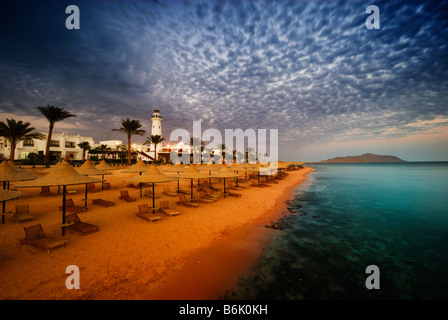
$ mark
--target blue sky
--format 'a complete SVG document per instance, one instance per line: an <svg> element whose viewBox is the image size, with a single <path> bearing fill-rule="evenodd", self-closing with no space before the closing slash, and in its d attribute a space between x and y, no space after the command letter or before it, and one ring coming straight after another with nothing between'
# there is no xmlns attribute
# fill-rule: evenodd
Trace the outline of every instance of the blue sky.
<svg viewBox="0 0 448 320"><path fill-rule="evenodd" d="M448 160L448 1L181 1L16 1L0 4L0 117L30 121L35 128L46 133L48 125L35 107L48 104L62 107L78 116L56 125L55 131L92 136L95 140L126 139L123 135L111 130L119 127L120 120L128 117L142 122L149 135L153 108L160 108L163 118L163 134L167 138L173 129L182 128L192 131L193 121L202 121L202 128L233 129L279 129L279 160L315 161L337 156L356 155L368 152L395 155L407 160ZM80 30L67 30L65 8L73 3L80 8ZM377 5L380 10L380 30L368 30L364 24L368 16L365 12L368 5ZM135 137L135 142L143 142L145 138Z"/></svg>

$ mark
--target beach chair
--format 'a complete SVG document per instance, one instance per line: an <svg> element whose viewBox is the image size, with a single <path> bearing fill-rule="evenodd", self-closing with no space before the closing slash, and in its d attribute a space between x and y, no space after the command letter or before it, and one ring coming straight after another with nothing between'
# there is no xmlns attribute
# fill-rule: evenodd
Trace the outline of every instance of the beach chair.
<svg viewBox="0 0 448 320"><path fill-rule="evenodd" d="M184 194L179 194L179 201L175 202L179 205L182 205L187 207L198 208L199 206L199 204L195 203L193 203L189 200L188 200Z"/></svg>
<svg viewBox="0 0 448 320"><path fill-rule="evenodd" d="M268 186L261 184L260 184L256 181L252 181L252 185L253 187L264 188Z"/></svg>
<svg viewBox="0 0 448 320"><path fill-rule="evenodd" d="M128 183L127 186L129 188L131 188L138 189L139 187L138 183L136 186L134 183Z"/></svg>
<svg viewBox="0 0 448 320"><path fill-rule="evenodd" d="M137 200L134 198L129 196L129 194L127 190L123 191L121 191L121 194L119 198L120 199L124 200L128 202L134 202Z"/></svg>
<svg viewBox="0 0 448 320"><path fill-rule="evenodd" d="M177 197L178 195L178 193L171 191L169 187L164 187L163 192L163 194L173 197Z"/></svg>
<svg viewBox="0 0 448 320"><path fill-rule="evenodd" d="M205 203L209 204L214 202L218 200L219 199L215 199L205 196L202 192L202 195L200 192L196 191L193 194L195 203L196 201L198 202Z"/></svg>
<svg viewBox="0 0 448 320"><path fill-rule="evenodd" d="M92 204L94 204L101 205L105 207L114 206L114 202L108 201L101 199L92 199Z"/></svg>
<svg viewBox="0 0 448 320"><path fill-rule="evenodd" d="M155 222L163 220L162 219L162 217L153 214L153 212L152 208L149 207L148 204L141 204L143 205L138 205L139 210L136 214L138 217L146 220L150 222L151 223Z"/></svg>
<svg viewBox="0 0 448 320"><path fill-rule="evenodd" d="M67 245L67 241L55 239L50 237L46 236L42 227L40 223L29 227L24 227L25 234L25 238L19 240L21 244L26 244L32 246L38 247L44 249L49 253L53 250Z"/></svg>
<svg viewBox="0 0 448 320"><path fill-rule="evenodd" d="M74 213L66 216L66 222L73 222L73 224L66 228L80 232L84 235L89 234L94 232L98 232L98 226L93 224L87 223L81 221L76 213Z"/></svg>
<svg viewBox="0 0 448 320"><path fill-rule="evenodd" d="M76 206L71 198L70 199L66 199L65 203L66 211L74 212L75 213L84 212L88 210L88 208L86 207L80 206ZM59 208L59 210L61 210L63 209L61 205Z"/></svg>
<svg viewBox="0 0 448 320"><path fill-rule="evenodd" d="M25 205L17 205L15 206L16 210L14 216L18 223L21 223L30 221L34 220L35 217L29 213L29 205L27 204L23 204Z"/></svg>
<svg viewBox="0 0 448 320"><path fill-rule="evenodd" d="M239 197L243 196L241 194L237 193L227 190L225 191L227 191L226 194L228 196Z"/></svg>
<svg viewBox="0 0 448 320"><path fill-rule="evenodd" d="M151 189L145 189L144 192L144 196L150 197L151 198L153 197L153 193ZM154 198L160 198L160 195L158 194L154 194Z"/></svg>
<svg viewBox="0 0 448 320"><path fill-rule="evenodd" d="M88 191L91 192L97 192L100 190L96 189L96 188L95 184L91 183L93 184L88 184Z"/></svg>
<svg viewBox="0 0 448 320"><path fill-rule="evenodd" d="M170 207L170 205L169 201L161 201L161 211L165 214L171 217L174 216L179 215L180 213L180 212Z"/></svg>
<svg viewBox="0 0 448 320"><path fill-rule="evenodd" d="M104 182L103 185L103 189L106 190L111 190L112 188L110 183L108 182Z"/></svg>
<svg viewBox="0 0 448 320"><path fill-rule="evenodd" d="M234 182L228 182L228 186L227 189L234 190L241 190L244 188L239 186L237 187L232 183Z"/></svg>
<svg viewBox="0 0 448 320"><path fill-rule="evenodd" d="M221 194L220 194L213 192L209 191L206 189L202 189L198 190L199 193L204 195L204 196L212 199L216 199L216 200L221 198Z"/></svg>
<svg viewBox="0 0 448 320"><path fill-rule="evenodd" d="M41 187L41 190L40 195L44 197L45 196L50 196L53 194L50 191L50 187L46 186L42 186L44 187Z"/></svg>

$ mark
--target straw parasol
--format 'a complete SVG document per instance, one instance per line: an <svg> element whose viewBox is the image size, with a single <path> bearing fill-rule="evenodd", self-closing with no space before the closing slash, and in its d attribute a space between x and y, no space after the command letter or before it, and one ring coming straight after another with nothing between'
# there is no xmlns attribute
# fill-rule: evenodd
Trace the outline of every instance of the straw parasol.
<svg viewBox="0 0 448 320"><path fill-rule="evenodd" d="M233 172L226 167L224 166L218 171L213 173L213 177L223 178L224 182L224 197L226 197L225 180L227 178L239 177L238 176L238 174Z"/></svg>
<svg viewBox="0 0 448 320"><path fill-rule="evenodd" d="M6 223L5 222L5 203L6 201L18 198L24 195L24 193L17 191L0 189L0 202L4 203L3 204L2 215L2 224Z"/></svg>
<svg viewBox="0 0 448 320"><path fill-rule="evenodd" d="M70 185L74 185L94 183L101 182L101 180L96 179L86 176L81 175L72 168L68 162L64 161L52 169L54 170L47 175L28 182L23 182L15 185L19 188L22 187L62 186L63 186L62 215L62 224L65 225L66 186ZM65 236L65 226L62 229L62 235Z"/></svg>
<svg viewBox="0 0 448 320"><path fill-rule="evenodd" d="M7 182L9 188L9 182L16 181L21 181L37 179L38 176L35 175L31 173L21 171L17 169L8 162L8 161L4 160L0 165L0 182L3 182L3 189L7 189Z"/></svg>
<svg viewBox="0 0 448 320"><path fill-rule="evenodd" d="M75 169L79 174L87 176L94 175L102 175L102 181L101 179L102 184L102 188L103 190L104 179L104 175L111 175L112 173L101 170L93 166L89 160L86 160L84 164L80 167ZM87 198L88 184L86 184L85 191L85 206L87 206Z"/></svg>
<svg viewBox="0 0 448 320"><path fill-rule="evenodd" d="M140 175L136 177L135 177L125 180L125 182L132 183L152 183L153 199L153 208L155 208L155 183L168 182L177 180L175 177L169 176L159 171L159 170L155 165L151 165L147 170Z"/></svg>
<svg viewBox="0 0 448 320"><path fill-rule="evenodd" d="M206 174L198 171L194 165L190 165L185 171L178 174L177 177L180 178L187 179L191 179L191 201L193 201L193 179L209 178L208 177L210 176Z"/></svg>
<svg viewBox="0 0 448 320"><path fill-rule="evenodd" d="M9 165L14 169L18 171L19 173L23 173L27 178L27 180L30 180L38 178L39 176L29 171L19 167L15 166L14 162L10 161L8 161Z"/></svg>
<svg viewBox="0 0 448 320"><path fill-rule="evenodd" d="M166 172L169 174L171 173L178 174L185 171L186 169L187 168L183 165L179 163L176 164L167 168L165 168L160 171L165 172ZM178 178L178 184L177 191L179 194L180 189L179 180Z"/></svg>
<svg viewBox="0 0 448 320"><path fill-rule="evenodd" d="M107 163L104 159L99 163L99 164L94 167L100 170L116 170L120 169L118 167L114 167L108 164Z"/></svg>
<svg viewBox="0 0 448 320"><path fill-rule="evenodd" d="M148 170L148 165L141 159L137 161L137 163L126 169L120 172L125 173L139 173L141 176L142 172L144 172Z"/></svg>
<svg viewBox="0 0 448 320"><path fill-rule="evenodd" d="M223 166L224 168L224 164L218 163L220 164L210 163L203 166L201 166L197 169L200 171L209 171L209 188L211 185L212 172L214 172L219 171Z"/></svg>

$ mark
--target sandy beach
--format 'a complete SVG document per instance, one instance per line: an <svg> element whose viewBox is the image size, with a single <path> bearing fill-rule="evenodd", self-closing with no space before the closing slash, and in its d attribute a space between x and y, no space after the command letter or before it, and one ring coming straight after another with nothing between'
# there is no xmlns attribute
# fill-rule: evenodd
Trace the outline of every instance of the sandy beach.
<svg viewBox="0 0 448 320"><path fill-rule="evenodd" d="M250 187L236 192L243 194L241 198L231 197L222 198L211 204L200 204L199 208L189 208L176 204L177 198L161 194L164 186L175 190L177 182L160 183L156 185L156 193L162 196L156 200L156 207L160 200L166 200L182 214L171 217L158 213L164 218L161 222L151 223L136 216L139 204L152 204L152 197L141 197L138 189L127 188L124 180L133 177L138 173L123 173L117 170L105 178L115 189L88 193L88 199L99 198L114 202L114 206L104 207L87 202L88 211L77 214L81 221L97 225L100 231L83 236L74 230L69 230L63 238L60 227L56 225L61 222L62 194L58 194L57 186L51 188L52 196L40 197L40 188L23 188L17 189L29 196L6 202L6 211L15 211L15 205L27 203L36 220L23 223L16 222L12 214L7 216L5 223L0 225L0 268L2 275L0 282L0 299L23 300L35 299L40 300L54 299L59 300L84 299L88 300L111 299L216 299L235 284L242 273L249 271L261 253L278 231L264 226L284 215L285 200L289 199L295 186L305 181L310 168L288 171L288 176L267 188ZM49 254L44 250L34 247L20 244L19 239L23 239L25 234L23 227L41 223L46 235L69 241L67 247L56 249ZM67 289L65 283L68 276L65 272L68 265L77 265L80 271L80 289ZM77 205L84 206L85 185L69 186L68 190L77 191L68 195ZM128 190L136 202L126 202L119 199L120 190ZM181 189L190 190L190 180L180 180ZM222 188L222 184L216 180L217 186ZM36 174L42 169L32 169ZM101 189L99 182L96 189Z"/></svg>

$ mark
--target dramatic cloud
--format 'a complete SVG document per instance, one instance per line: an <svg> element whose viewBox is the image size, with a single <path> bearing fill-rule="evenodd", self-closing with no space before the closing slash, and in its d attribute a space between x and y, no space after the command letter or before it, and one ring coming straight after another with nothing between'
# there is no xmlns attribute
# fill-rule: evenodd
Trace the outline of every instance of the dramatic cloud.
<svg viewBox="0 0 448 320"><path fill-rule="evenodd" d="M292 160L304 158L299 149L309 144L404 137L434 128L447 126L448 107L448 1L442 1L281 1L15 1L1 7L0 14L0 111L6 114L17 114L17 119L39 116L36 106L50 104L60 106L76 114L77 128L65 127L66 132L92 136L97 140L123 137L111 131L125 117L140 119L150 131L150 114L158 106L164 118L164 136L179 127L192 131L192 121L203 120L202 128L235 129L279 129L280 153ZM65 29L65 8L70 4L77 4L81 13L81 30ZM373 4L380 8L380 30L368 30L365 25L367 6Z"/></svg>

